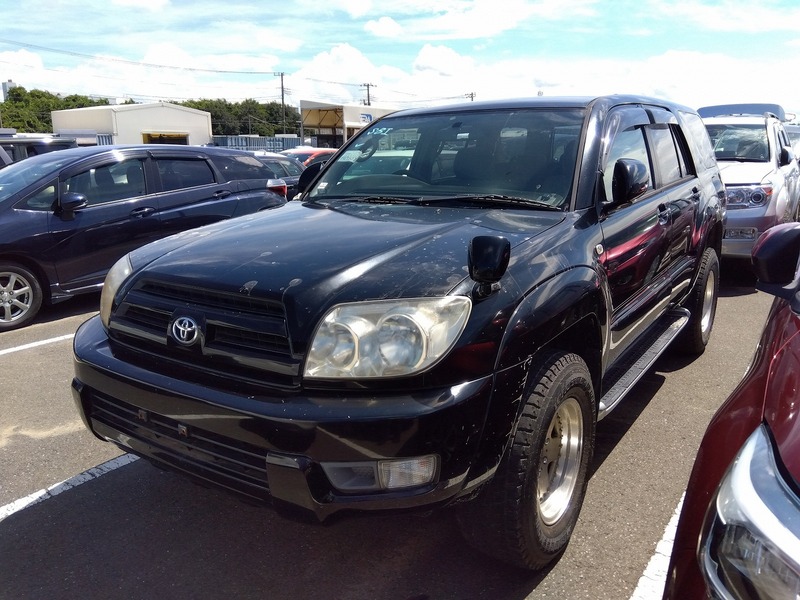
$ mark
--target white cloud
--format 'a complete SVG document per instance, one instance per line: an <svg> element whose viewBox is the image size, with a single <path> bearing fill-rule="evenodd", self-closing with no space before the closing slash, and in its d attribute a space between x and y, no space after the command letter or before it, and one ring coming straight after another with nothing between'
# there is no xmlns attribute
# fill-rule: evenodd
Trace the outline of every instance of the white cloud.
<svg viewBox="0 0 800 600"><path fill-rule="evenodd" d="M170 0L112 0L112 6L118 6L127 8L131 8L155 12L160 12L170 6Z"/></svg>
<svg viewBox="0 0 800 600"><path fill-rule="evenodd" d="M400 37L403 33L403 27L390 17L383 16L376 20L369 20L364 26L365 31L377 37L390 38Z"/></svg>

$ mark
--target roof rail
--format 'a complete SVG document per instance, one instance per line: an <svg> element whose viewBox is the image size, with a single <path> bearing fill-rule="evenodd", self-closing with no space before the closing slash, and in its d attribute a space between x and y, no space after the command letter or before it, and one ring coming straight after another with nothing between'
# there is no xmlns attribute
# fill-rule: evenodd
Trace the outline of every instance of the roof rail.
<svg viewBox="0 0 800 600"><path fill-rule="evenodd" d="M775 104L755 103L749 104L736 104L714 105L703 107L698 109L698 113L702 118L710 117L739 115L764 116L770 116L776 118L781 121L787 121L786 114L782 106Z"/></svg>

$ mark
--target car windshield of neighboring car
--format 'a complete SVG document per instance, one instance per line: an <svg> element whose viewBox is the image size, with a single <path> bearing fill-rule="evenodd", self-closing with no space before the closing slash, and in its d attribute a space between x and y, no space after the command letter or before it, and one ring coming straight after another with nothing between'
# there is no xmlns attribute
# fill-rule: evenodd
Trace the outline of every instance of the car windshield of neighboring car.
<svg viewBox="0 0 800 600"><path fill-rule="evenodd" d="M51 152L16 162L0 170L0 202L15 195L40 179L51 176L75 159L70 156L66 156L61 152Z"/></svg>
<svg viewBox="0 0 800 600"><path fill-rule="evenodd" d="M769 148L766 125L761 124L708 124L707 127L717 160L726 161L764 162L769 160Z"/></svg>
<svg viewBox="0 0 800 600"><path fill-rule="evenodd" d="M504 202L514 204L563 209L569 204L577 160L578 142L585 112L580 109L551 109L480 110L453 114L398 115L383 119L363 130L327 170L307 196L310 201L331 202L338 200L397 203L407 201L444 204L449 202L479 206Z"/></svg>

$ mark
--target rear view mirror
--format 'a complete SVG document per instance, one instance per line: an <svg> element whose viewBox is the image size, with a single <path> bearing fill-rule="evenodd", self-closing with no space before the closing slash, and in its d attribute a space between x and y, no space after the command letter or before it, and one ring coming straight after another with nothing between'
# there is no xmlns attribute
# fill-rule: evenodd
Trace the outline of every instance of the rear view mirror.
<svg viewBox="0 0 800 600"><path fill-rule="evenodd" d="M650 187L650 183L649 174L646 166L640 161L628 158L622 158L617 160L614 166L612 185L612 198L614 204L624 204L632 201L646 192Z"/></svg>
<svg viewBox="0 0 800 600"><path fill-rule="evenodd" d="M74 192L67 192L62 197L59 205L61 213L60 215L63 220L73 220L75 211L88 205L87 197L83 194Z"/></svg>
<svg viewBox="0 0 800 600"><path fill-rule="evenodd" d="M325 163L323 162L316 163L313 163L306 168L300 175L297 185L298 195L303 193L307 190L314 178L318 175Z"/></svg>
<svg viewBox="0 0 800 600"><path fill-rule="evenodd" d="M791 301L795 310L796 296L800 286L798 274L798 261L800 257L800 223L786 223L772 227L759 237L752 251L752 262L754 273L758 279L756 288L767 293Z"/></svg>

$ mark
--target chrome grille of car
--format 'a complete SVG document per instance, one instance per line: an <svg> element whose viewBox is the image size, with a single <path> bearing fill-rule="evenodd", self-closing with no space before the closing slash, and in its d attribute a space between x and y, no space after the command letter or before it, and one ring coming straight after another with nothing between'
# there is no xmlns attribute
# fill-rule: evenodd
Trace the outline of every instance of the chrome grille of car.
<svg viewBox="0 0 800 600"><path fill-rule="evenodd" d="M276 374L276 379L268 382L283 386L292 385L291 378L298 373L298 361L293 358L282 305L278 302L237 293L204 290L194 287L144 279L129 290L112 315L110 325L110 337L115 343L157 359L193 367L197 371L213 372L228 377L262 381L265 371ZM190 316L200 323L203 330L202 341L190 347L181 346L170 335L171 322L178 316Z"/></svg>

